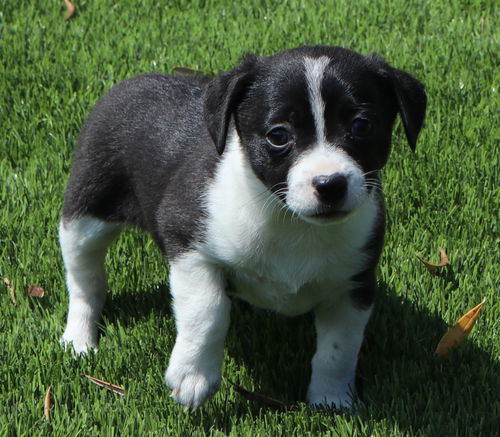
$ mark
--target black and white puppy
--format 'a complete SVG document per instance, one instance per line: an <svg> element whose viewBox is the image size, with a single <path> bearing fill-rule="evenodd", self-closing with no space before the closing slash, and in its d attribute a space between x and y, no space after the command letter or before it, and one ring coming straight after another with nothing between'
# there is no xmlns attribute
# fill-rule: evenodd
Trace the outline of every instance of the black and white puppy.
<svg viewBox="0 0 500 437"><path fill-rule="evenodd" d="M213 78L194 76L142 75L113 86L92 111L80 135L74 163L65 197L59 232L69 291L69 314L62 340L79 354L97 346L97 328L107 289L104 261L106 249L126 223L149 231L171 264L169 277L177 335L165 378L174 398L183 405L197 408L219 387L225 339L230 319L230 294L256 305L292 316L314 310L317 344L307 396L309 403L340 407L351 407L357 357L372 307L376 286L375 271L383 242L384 209L378 173L388 159L394 120L399 112L409 144L414 149L425 116L426 98L422 84L405 72L393 68L375 54L364 56L342 48L317 46L292 49L267 57L247 56L238 67Z"/></svg>

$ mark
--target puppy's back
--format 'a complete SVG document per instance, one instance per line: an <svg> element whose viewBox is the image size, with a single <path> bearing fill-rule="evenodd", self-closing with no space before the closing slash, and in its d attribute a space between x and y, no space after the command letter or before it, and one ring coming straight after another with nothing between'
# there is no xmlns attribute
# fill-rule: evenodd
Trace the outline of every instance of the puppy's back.
<svg viewBox="0 0 500 437"><path fill-rule="evenodd" d="M74 163L65 196L63 208L63 218L73 218L88 215L109 221L130 223L156 233L155 224L151 218L156 216L155 211L161 202L161 197L169 184L177 183L178 173L191 172L202 163L202 168L192 176L202 178L211 172L218 156L204 125L203 112L203 92L210 78L202 76L174 76L151 73L131 78L112 87L94 107L85 123L78 140ZM194 167L189 171L188 162Z"/></svg>

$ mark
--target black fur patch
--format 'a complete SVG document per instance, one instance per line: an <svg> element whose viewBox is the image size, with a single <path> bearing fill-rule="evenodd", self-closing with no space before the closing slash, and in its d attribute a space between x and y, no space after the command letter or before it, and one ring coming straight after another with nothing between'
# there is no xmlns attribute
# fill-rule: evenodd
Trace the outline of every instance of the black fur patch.
<svg viewBox="0 0 500 437"><path fill-rule="evenodd" d="M379 215L371 237L363 249L363 252L368 255L368 262L363 271L353 276L351 279L360 285L350 291L354 304L361 309L369 309L373 303L376 296L377 287L376 276L376 269L383 248L385 228L385 210L382 196L379 196Z"/></svg>
<svg viewBox="0 0 500 437"><path fill-rule="evenodd" d="M205 125L203 114L204 91L209 78L190 76L169 76L157 74L146 74L123 82L113 87L103 99L94 107L80 135L73 168L68 184L63 209L63 216L66 220L85 215L90 215L106 221L124 222L138 226L150 232L165 251L168 257L172 257L186 249L199 232L199 225L203 220L203 206L199 199L205 191L219 158Z"/></svg>

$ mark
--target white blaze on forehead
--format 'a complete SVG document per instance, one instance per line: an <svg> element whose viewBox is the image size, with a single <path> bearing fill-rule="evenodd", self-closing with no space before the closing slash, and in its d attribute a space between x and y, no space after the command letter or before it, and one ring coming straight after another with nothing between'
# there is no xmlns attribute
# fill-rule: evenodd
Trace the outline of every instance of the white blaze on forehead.
<svg viewBox="0 0 500 437"><path fill-rule="evenodd" d="M321 87L325 70L330 60L327 56L323 56L318 58L304 58L305 73L311 107L316 128L317 136L317 143L322 145L326 140L326 131L324 114L325 112L325 105L321 93Z"/></svg>

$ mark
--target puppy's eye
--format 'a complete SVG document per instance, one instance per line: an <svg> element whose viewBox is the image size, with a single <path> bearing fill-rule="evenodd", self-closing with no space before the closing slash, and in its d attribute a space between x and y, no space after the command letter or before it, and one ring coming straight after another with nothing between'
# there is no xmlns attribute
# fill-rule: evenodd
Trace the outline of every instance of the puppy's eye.
<svg viewBox="0 0 500 437"><path fill-rule="evenodd" d="M370 135L370 134L372 130L372 125L370 121L366 119L360 118L356 118L352 123L351 128L351 132L350 132L353 137L364 138Z"/></svg>
<svg viewBox="0 0 500 437"><path fill-rule="evenodd" d="M288 145L291 139L291 136L287 129L283 127L275 127L269 131L266 135L267 142L273 147L278 148L282 148Z"/></svg>

